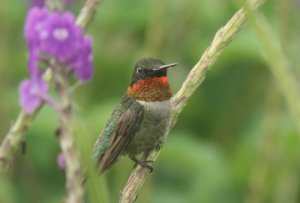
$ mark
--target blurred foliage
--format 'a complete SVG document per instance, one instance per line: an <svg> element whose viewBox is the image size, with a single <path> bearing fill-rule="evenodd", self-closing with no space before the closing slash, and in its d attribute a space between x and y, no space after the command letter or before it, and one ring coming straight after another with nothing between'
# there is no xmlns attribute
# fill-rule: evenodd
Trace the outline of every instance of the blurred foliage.
<svg viewBox="0 0 300 203"><path fill-rule="evenodd" d="M229 46L209 73L204 83L192 98L180 117L176 126L171 132L152 173L139 197L137 202L208 203L252 203L256 202L295 203L300 201L300 146L299 137L292 119L262 56L256 39L249 28L245 27ZM233 14L238 8L239 1L219 0L151 0L138 1L134 0L120 1L103 1L94 20L91 24L87 32L94 37L95 65L94 76L92 81L77 89L74 102L77 118L84 127L84 133L78 133L78 143L84 143L84 159L88 159L88 153L111 112L127 88L135 61L144 56L156 56L168 63L178 62L179 66L172 70L169 75L174 93L179 89L186 75L213 38L214 34ZM8 177L0 182L0 202L7 203L60 202L65 192L64 183L64 173L57 167L56 157L60 151L54 132L57 125L57 117L50 108L46 106L37 116L26 136L27 148L25 155L18 155ZM18 101L18 83L28 76L26 68L26 45L23 39L23 25L27 10L25 1L2 1L0 9L0 116L0 137L3 138L20 109ZM274 37L281 45L295 73L299 73L300 33L300 2L296 0L269 0L261 11L270 23ZM108 192L110 202L118 202L119 194L134 164L125 156L113 168L100 178L107 186L97 188L97 183L93 186L102 203ZM88 195L89 202L97 202L93 195ZM78 14L79 2L72 9Z"/></svg>

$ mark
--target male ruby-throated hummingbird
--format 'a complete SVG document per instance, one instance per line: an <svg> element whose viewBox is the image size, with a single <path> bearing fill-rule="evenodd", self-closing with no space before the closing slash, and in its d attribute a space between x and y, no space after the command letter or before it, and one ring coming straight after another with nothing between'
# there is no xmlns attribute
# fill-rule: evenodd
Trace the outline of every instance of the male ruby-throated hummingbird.
<svg viewBox="0 0 300 203"><path fill-rule="evenodd" d="M118 105L113 112L101 133L95 145L93 155L97 161L101 172L105 171L115 163L121 155L128 155L135 163L147 168L153 170L149 160L144 160L148 153L155 149L159 148L166 130L169 126L172 109L171 100L172 95L167 76L167 72L168 68L176 66L176 63L171 64L167 64L156 58L142 58L135 66L131 82L125 94ZM137 155L144 153L141 159L137 159Z"/></svg>

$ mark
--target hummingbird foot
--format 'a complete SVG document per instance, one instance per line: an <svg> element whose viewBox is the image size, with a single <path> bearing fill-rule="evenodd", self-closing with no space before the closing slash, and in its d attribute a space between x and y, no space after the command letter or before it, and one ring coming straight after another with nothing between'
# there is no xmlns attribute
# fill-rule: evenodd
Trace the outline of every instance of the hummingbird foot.
<svg viewBox="0 0 300 203"><path fill-rule="evenodd" d="M155 161L149 160L138 160L136 157L130 156L130 159L135 162L135 163L134 167L136 167L138 164L145 168L149 169L150 173L153 172L153 167L150 165Z"/></svg>
<svg viewBox="0 0 300 203"><path fill-rule="evenodd" d="M160 143L159 145L158 143L155 147L156 152L157 151L160 151L161 147Z"/></svg>

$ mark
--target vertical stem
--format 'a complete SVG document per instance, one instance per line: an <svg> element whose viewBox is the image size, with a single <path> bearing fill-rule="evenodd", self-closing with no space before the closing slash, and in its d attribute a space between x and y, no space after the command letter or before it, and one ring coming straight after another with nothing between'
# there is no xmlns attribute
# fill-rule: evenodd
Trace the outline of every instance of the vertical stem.
<svg viewBox="0 0 300 203"><path fill-rule="evenodd" d="M255 162L251 172L250 177L248 188L249 188L245 198L245 203L258 203L263 202L267 189L267 181L268 175L274 164L275 161L273 156L276 152L278 131L280 119L281 114L281 99L278 94L277 90L274 90L273 83L271 83L267 95L266 110L264 122L264 127L260 137L259 144L258 148Z"/></svg>
<svg viewBox="0 0 300 203"><path fill-rule="evenodd" d="M60 120L60 124L58 132L58 135L62 152L65 158L66 164L65 170L66 176L66 185L68 194L65 203L83 203L83 188L81 184L82 178L81 166L78 152L75 146L75 140L73 136L73 120L72 113L71 96L69 90L69 85L64 72L65 68L55 67L56 69L54 72L54 78L56 85L57 90L60 97L60 107L58 110Z"/></svg>
<svg viewBox="0 0 300 203"><path fill-rule="evenodd" d="M285 99L291 114L295 122L298 132L300 132L300 98L298 86L298 75L295 75L292 68L287 56L283 51L281 47L274 38L268 24L263 15L253 12L249 10L249 19L252 26L257 39L260 45L264 52L266 60L269 65L269 69L273 75L280 90Z"/></svg>

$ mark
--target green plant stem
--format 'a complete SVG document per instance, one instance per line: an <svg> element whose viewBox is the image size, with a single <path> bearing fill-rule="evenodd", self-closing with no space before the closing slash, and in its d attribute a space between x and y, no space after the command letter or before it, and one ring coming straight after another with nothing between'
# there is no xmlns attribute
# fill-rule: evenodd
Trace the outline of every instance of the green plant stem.
<svg viewBox="0 0 300 203"><path fill-rule="evenodd" d="M263 202L267 188L267 179L272 170L275 166L275 160L273 156L276 152L278 138L279 126L281 115L281 105L282 101L278 93L278 90L275 88L272 80L269 85L268 90L266 96L266 104L265 106L266 110L265 117L262 122L263 126L262 132L260 133L258 146L256 151L255 160L249 176L248 190L245 196L244 203L256 203Z"/></svg>
<svg viewBox="0 0 300 203"><path fill-rule="evenodd" d="M210 46L206 50L198 62L190 72L187 77L181 88L173 98L173 113L170 127L171 126L166 135L175 124L179 115L185 106L186 106L189 99L204 80L207 72L210 68L217 60L226 47L233 39L242 27L246 20L246 13L244 7L234 14L234 16L228 21L226 25L219 30L216 34ZM121 194L120 203L131 203L135 201L149 173L148 169L144 168L138 165L133 171L130 176ZM265 3L265 0L248 0L247 3L247 7L251 8L251 10L255 10ZM160 150L151 152L147 159L155 161L159 155Z"/></svg>
<svg viewBox="0 0 300 203"><path fill-rule="evenodd" d="M72 110L70 89L68 80L67 79L66 69L63 67L59 67L59 64L53 64L53 75L56 86L57 91L60 98L59 104L60 104L58 109L56 109L59 116L60 122L59 127L57 131L57 135L60 143L61 149L65 159L65 164L66 184L68 193L65 202L68 203L83 203L83 188L81 182L83 178L83 175L81 171L81 165L79 157L79 154L75 145L75 142L73 134L73 126L74 126Z"/></svg>
<svg viewBox="0 0 300 203"><path fill-rule="evenodd" d="M85 4L83 8L82 8L78 17L77 16L76 24L83 28L84 29L86 29L88 25L92 20L96 13L96 9L97 5L102 1L100 0L85 0Z"/></svg>
<svg viewBox="0 0 300 203"><path fill-rule="evenodd" d="M279 43L276 43L277 41L272 34L268 24L264 17L258 13L249 12L249 16L250 24L255 34L264 53L266 60L269 65L268 67L273 75L280 90L286 102L290 112L296 124L300 136L300 96L297 81L297 75L294 74L287 57L282 50Z"/></svg>
<svg viewBox="0 0 300 203"><path fill-rule="evenodd" d="M14 157L14 156L20 148L23 141L24 140L23 133L27 131L28 128L33 116L36 114L34 113L33 115L29 115L23 112L21 112L16 120L10 129L8 133L2 142L0 148L0 175L6 174L5 173L9 167Z"/></svg>
<svg viewBox="0 0 300 203"><path fill-rule="evenodd" d="M249 12L249 20L250 24L262 50L269 68L276 82L275 82L288 108L292 118L294 120L298 133L298 141L300 134L300 97L298 84L299 80L299 76L297 73L293 64L297 64L297 59L293 61L291 59L292 56L288 54L286 47L287 45L280 44L278 39L275 38L269 24L263 15L257 12ZM277 186L273 202L297 202L299 187L299 182L297 182L298 174L297 167L299 162L297 152L292 154L288 153L280 163L280 168L276 168L281 172L276 180ZM287 145L289 150L293 146Z"/></svg>

